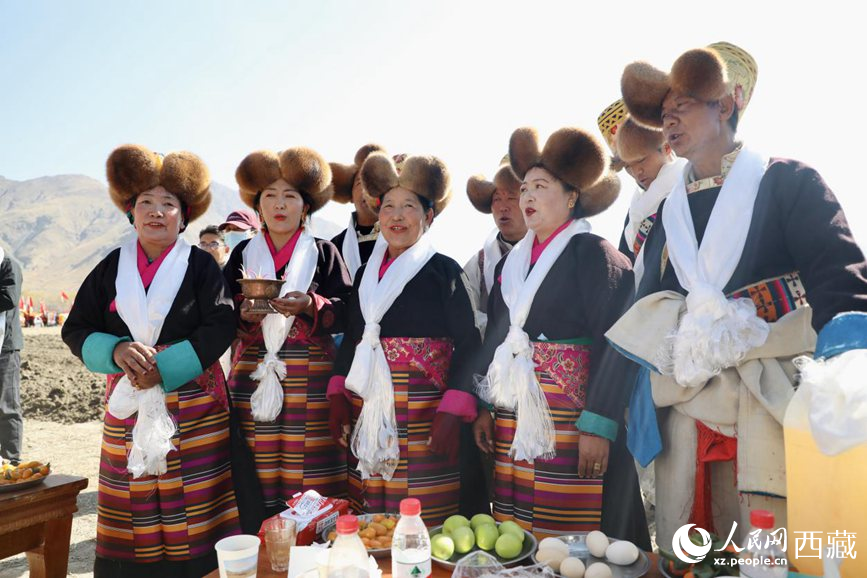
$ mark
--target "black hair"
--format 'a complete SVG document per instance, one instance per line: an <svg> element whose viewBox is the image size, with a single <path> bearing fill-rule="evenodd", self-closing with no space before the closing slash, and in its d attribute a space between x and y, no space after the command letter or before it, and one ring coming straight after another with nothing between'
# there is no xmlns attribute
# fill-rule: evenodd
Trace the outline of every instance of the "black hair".
<svg viewBox="0 0 867 578"><path fill-rule="evenodd" d="M209 225L200 230L199 235L200 241L203 236L208 234L215 235L221 242L225 242L225 237L223 232L215 225Z"/></svg>

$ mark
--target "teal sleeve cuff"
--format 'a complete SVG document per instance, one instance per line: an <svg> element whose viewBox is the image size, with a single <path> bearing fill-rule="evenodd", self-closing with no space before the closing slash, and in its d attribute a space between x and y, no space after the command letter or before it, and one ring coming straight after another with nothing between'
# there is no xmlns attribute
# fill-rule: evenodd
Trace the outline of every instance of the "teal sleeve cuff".
<svg viewBox="0 0 867 578"><path fill-rule="evenodd" d="M184 340L156 353L157 366L162 378L162 387L167 392L173 391L202 374L203 370L199 358L189 340Z"/></svg>
<svg viewBox="0 0 867 578"><path fill-rule="evenodd" d="M592 412L584 410L576 422L576 427L582 432L603 437L613 442L617 439L618 426L617 422L608 418Z"/></svg>
<svg viewBox="0 0 867 578"><path fill-rule="evenodd" d="M82 347L81 353L83 362L88 369L93 372L107 374L121 373L122 369L113 362L113 353L118 343L125 341L130 341L130 337L120 337L110 334L98 332L94 332L87 337Z"/></svg>

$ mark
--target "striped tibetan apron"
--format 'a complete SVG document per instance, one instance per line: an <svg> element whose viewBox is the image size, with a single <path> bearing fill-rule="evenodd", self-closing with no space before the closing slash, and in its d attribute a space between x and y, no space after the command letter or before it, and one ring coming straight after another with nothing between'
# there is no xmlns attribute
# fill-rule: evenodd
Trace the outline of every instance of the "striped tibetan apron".
<svg viewBox="0 0 867 578"><path fill-rule="evenodd" d="M326 395L327 383L332 371L335 354L332 338L310 337L310 324L297 317L278 356L285 362L287 373L282 382L284 398L282 410L273 423L254 422L249 401L259 384L250 377L267 352L260 330L253 341L241 344L230 374L229 387L233 403L237 409L243 432L254 457L257 475L262 487L266 509L285 510L285 502L296 493L311 489L330 497L344 497L346 493L346 450L334 443L328 430L329 405Z"/></svg>
<svg viewBox="0 0 867 578"><path fill-rule="evenodd" d="M381 342L390 368L393 383L400 452L399 464L391 480L387 482L377 475L362 481L357 468L357 459L349 452L349 495L352 508L359 513L399 512L399 502L408 496L421 500L423 518L428 527L442 524L447 517L458 513L460 486L459 462L449 463L447 458L430 453L428 445L432 422L444 391L453 348L451 340L432 338L382 338ZM353 425L360 413L363 401L353 393Z"/></svg>
<svg viewBox="0 0 867 578"><path fill-rule="evenodd" d="M560 341L533 342L534 351L533 360L537 367L536 374L549 406L556 433L555 457L547 460L537 459L532 463L514 460L509 454L516 427L516 414L498 407L495 412L496 455L493 510L495 518L500 522L512 520L538 537L552 536L600 529L603 484L601 479L578 478L579 432L575 425L585 404L585 389L589 376L591 339L573 339Z"/></svg>
<svg viewBox="0 0 867 578"><path fill-rule="evenodd" d="M172 441L175 449L167 454L167 472L160 476L143 476L133 480L127 469L127 456L132 444L132 433L136 414L123 421L105 412L98 487L98 514L96 556L103 558L143 563L164 561L179 562L212 554L215 542L227 536L241 533L230 468L229 421L225 379L218 361L195 380L166 395L167 409L178 426ZM108 375L107 399L123 374Z"/></svg>

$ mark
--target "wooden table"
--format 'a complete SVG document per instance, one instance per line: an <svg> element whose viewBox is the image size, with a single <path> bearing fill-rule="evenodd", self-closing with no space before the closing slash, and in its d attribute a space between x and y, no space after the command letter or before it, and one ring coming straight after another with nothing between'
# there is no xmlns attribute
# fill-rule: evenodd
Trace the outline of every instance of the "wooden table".
<svg viewBox="0 0 867 578"><path fill-rule="evenodd" d="M260 548L257 570L257 578L287 578L287 572L274 572L271 568L270 562L264 544ZM658 568L658 555L651 552L647 554L650 559L651 566L644 578L664 578ZM382 571L382 578L391 578L391 562L390 557L386 557L378 559L379 566ZM452 571L445 569L435 563L433 565L432 578L451 578ZM219 572L215 570L204 578L219 578Z"/></svg>
<svg viewBox="0 0 867 578"><path fill-rule="evenodd" d="M77 510L77 496L89 484L86 478L51 473L43 483L30 488L0 494L0 559L23 552L27 553L31 578L62 578L67 575L72 517Z"/></svg>

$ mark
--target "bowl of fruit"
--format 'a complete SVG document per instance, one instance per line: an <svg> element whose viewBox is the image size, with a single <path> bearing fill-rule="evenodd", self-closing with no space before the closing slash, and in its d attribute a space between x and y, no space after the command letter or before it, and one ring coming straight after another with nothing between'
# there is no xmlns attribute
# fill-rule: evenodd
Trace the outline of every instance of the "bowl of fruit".
<svg viewBox="0 0 867 578"><path fill-rule="evenodd" d="M16 466L4 461L0 467L0 492L6 492L19 490L34 486L44 482L45 478L50 474L50 464L46 464L36 461L30 461L25 463L21 463Z"/></svg>
<svg viewBox="0 0 867 578"><path fill-rule="evenodd" d="M536 549L537 543L536 538L513 521L498 523L488 514L477 514L470 520L463 516L457 515L449 517L444 524L430 529L432 560L442 568L453 569L461 558L475 551L484 551L496 557L499 562L508 568L517 565L529 558Z"/></svg>
<svg viewBox="0 0 867 578"><path fill-rule="evenodd" d="M372 514L358 515L359 529L359 535L367 548L369 554L377 558L391 555L391 544L395 526L400 516L396 514L382 513L380 514ZM336 537L336 521L324 529L320 535L323 542L333 542Z"/></svg>

